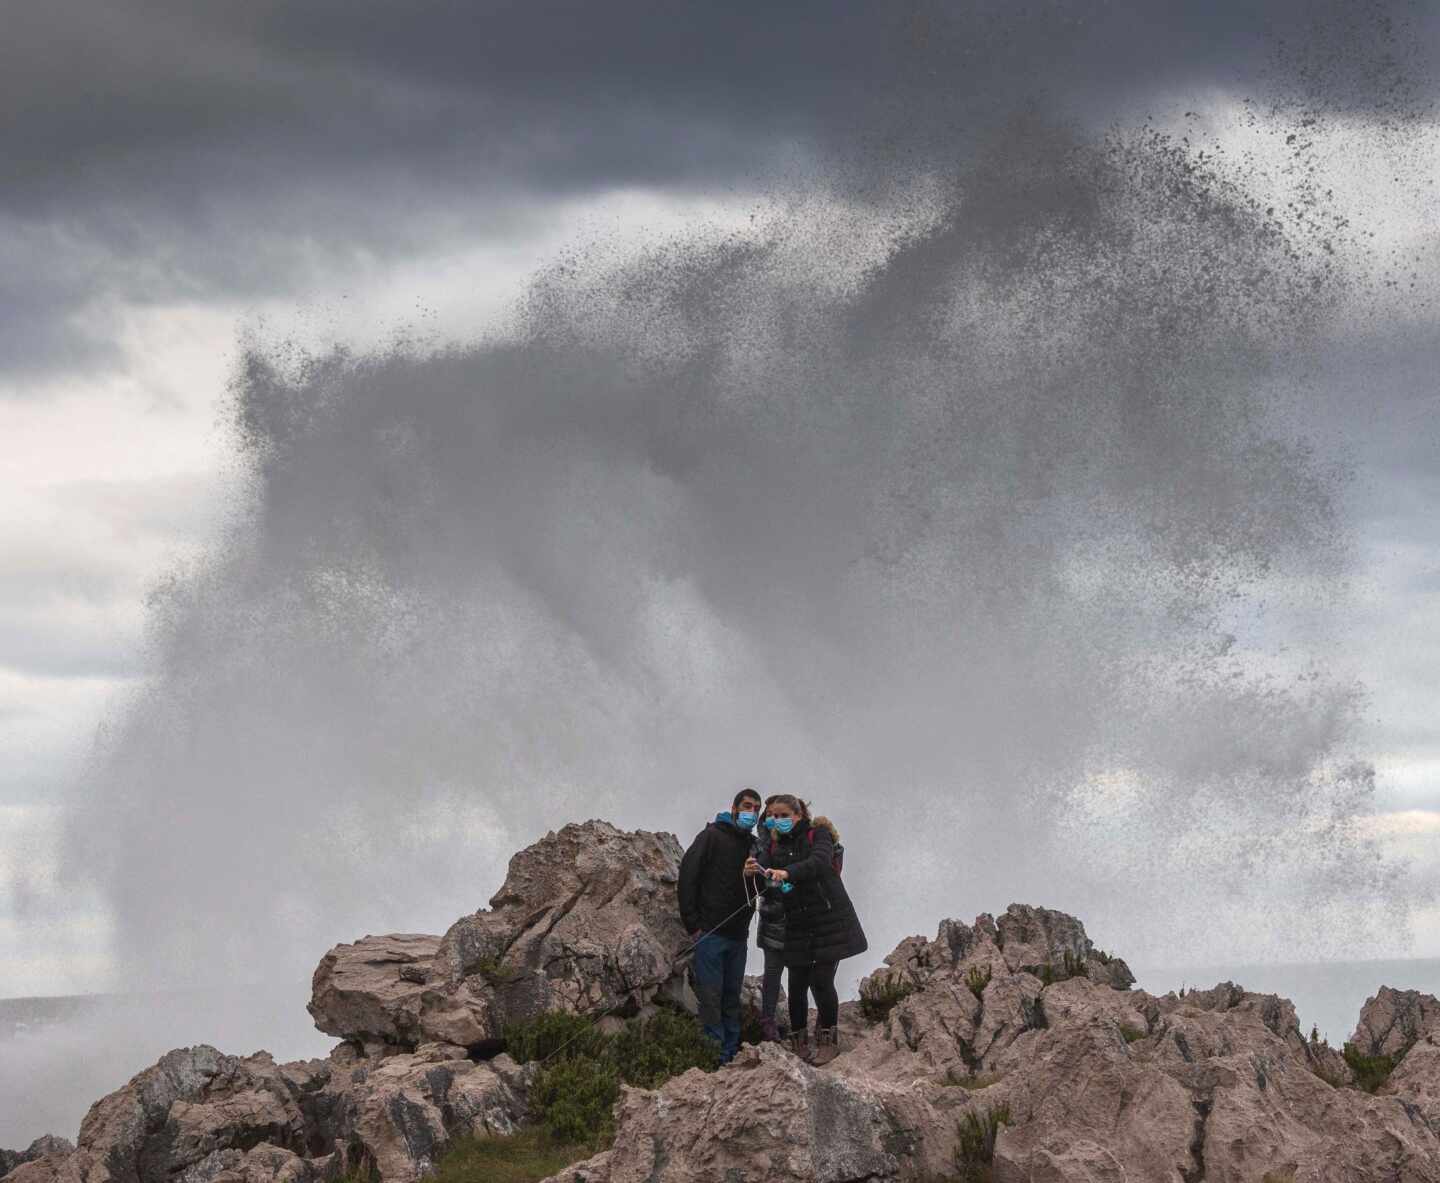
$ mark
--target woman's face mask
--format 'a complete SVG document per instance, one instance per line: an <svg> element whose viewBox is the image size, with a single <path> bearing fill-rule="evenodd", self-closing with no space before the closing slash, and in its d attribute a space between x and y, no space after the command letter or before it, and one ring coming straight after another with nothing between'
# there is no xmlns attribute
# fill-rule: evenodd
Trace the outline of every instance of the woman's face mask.
<svg viewBox="0 0 1440 1183"><path fill-rule="evenodd" d="M790 817L777 818L773 817L767 819L766 826L781 834L788 834L793 830L794 824L794 819Z"/></svg>

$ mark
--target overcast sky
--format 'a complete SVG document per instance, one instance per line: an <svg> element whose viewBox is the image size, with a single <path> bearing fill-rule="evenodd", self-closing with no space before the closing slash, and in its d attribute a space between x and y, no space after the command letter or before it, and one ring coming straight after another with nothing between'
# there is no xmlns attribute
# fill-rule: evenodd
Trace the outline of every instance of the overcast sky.
<svg viewBox="0 0 1440 1183"><path fill-rule="evenodd" d="M1376 796L1359 823L1403 859L1410 928L1376 951L1440 954L1440 915L1425 896L1440 879L1440 723L1433 712L1440 659L1440 369L1435 280L1439 4L1431 3L943 2L750 4L361 2L198 4L167 0L61 1L13 8L0 54L0 554L0 995L100 989L117 980L108 934L121 901L59 872L66 795L88 777L98 728L118 729L153 686L170 636L146 602L227 554L253 507L257 476L228 418L245 340L372 348L407 337L424 349L505 335L537 273L567 258L618 257L688 235L712 243L810 201L877 242L875 225L923 224L924 184L997 147L997 128L1038 108L1085 136L1152 126L1199 152L1221 153L1256 199L1340 212L1333 238L1348 271L1323 343L1306 354L1275 414L1339 471L1338 522L1351 565L1320 594L1326 668L1364 684L1363 733L1348 742L1377 768ZM666 823L685 826L712 802L665 804ZM1284 619L1303 638L1304 596ZM647 820L645 805L624 801L630 824ZM565 820L560 805L534 822Z"/></svg>

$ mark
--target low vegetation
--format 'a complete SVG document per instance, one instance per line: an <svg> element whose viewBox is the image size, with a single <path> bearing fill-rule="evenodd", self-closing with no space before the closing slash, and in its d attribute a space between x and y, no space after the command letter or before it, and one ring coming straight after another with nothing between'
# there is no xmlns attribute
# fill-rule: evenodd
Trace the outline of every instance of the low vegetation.
<svg viewBox="0 0 1440 1183"><path fill-rule="evenodd" d="M1086 976L1085 960L1065 951L1061 963L1048 963L1040 967L1037 974L1043 985L1047 987L1055 983L1077 977Z"/></svg>
<svg viewBox="0 0 1440 1183"><path fill-rule="evenodd" d="M1384 1055L1367 1056L1360 1053L1353 1043L1346 1042L1343 1048L1343 1058L1353 1073L1355 1086L1363 1091L1373 1094L1386 1083L1391 1073L1399 1061L1399 1057Z"/></svg>
<svg viewBox="0 0 1440 1183"><path fill-rule="evenodd" d="M1126 1043L1130 1044L1145 1038L1149 1034L1146 1029L1129 1025L1123 1024L1120 1027L1120 1031Z"/></svg>
<svg viewBox="0 0 1440 1183"><path fill-rule="evenodd" d="M955 1155L955 1166L959 1183L990 1183L996 1141L1000 1128L1010 1122L1010 1106L1002 1104L983 1111L967 1111L958 1124L958 1143Z"/></svg>
<svg viewBox="0 0 1440 1183"><path fill-rule="evenodd" d="M873 1023L883 1022L896 1005L915 990L914 984L900 980L888 980L861 997L860 1008L865 1019Z"/></svg>
<svg viewBox="0 0 1440 1183"><path fill-rule="evenodd" d="M709 1072L719 1066L719 1052L691 1018L661 1010L648 1018L632 1020L615 1034L606 1034L586 1018L554 1012L506 1029L506 1051L520 1063L539 1061L542 1065L531 1087L531 1115L552 1145L603 1148L614 1135L613 1109L622 1084L651 1089L694 1066Z"/></svg>
<svg viewBox="0 0 1440 1183"><path fill-rule="evenodd" d="M1284 1171L1282 1172L1268 1172L1261 1178L1261 1183L1295 1183L1296 1177L1293 1171Z"/></svg>
<svg viewBox="0 0 1440 1183"><path fill-rule="evenodd" d="M438 1162L430 1183L535 1183L557 1173L573 1163L589 1157L593 1150L588 1146L557 1142L541 1129L531 1128L511 1136L462 1138L452 1142Z"/></svg>
<svg viewBox="0 0 1440 1183"><path fill-rule="evenodd" d="M966 985L977 999L982 999L985 990L991 980L992 972L989 965L971 967L967 972L965 978Z"/></svg>

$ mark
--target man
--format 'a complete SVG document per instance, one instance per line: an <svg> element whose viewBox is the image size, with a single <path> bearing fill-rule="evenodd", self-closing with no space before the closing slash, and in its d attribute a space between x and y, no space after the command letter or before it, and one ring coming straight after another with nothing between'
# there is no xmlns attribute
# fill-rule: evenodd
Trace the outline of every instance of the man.
<svg viewBox="0 0 1440 1183"><path fill-rule="evenodd" d="M723 811L696 836L681 860L678 891L681 920L695 945L693 968L704 1033L720 1045L722 1063L730 1061L739 1050L741 1026L741 995L746 963L748 934L756 893L745 867L752 849L752 832L761 807L761 797L755 790L746 789L737 794L729 810Z"/></svg>

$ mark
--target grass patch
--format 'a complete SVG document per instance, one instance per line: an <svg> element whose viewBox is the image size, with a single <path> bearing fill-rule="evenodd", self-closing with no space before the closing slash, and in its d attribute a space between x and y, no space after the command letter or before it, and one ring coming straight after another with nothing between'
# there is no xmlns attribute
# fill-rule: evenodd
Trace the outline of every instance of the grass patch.
<svg viewBox="0 0 1440 1183"><path fill-rule="evenodd" d="M694 1066L710 1072L719 1066L719 1048L706 1037L692 1018L662 1010L647 1018L631 1020L618 1032L609 1036L584 1017L554 1011L505 1029L506 1049L519 1063L542 1061L530 1090L530 1112L553 1144L603 1148L614 1135L613 1110L622 1084L651 1089Z"/></svg>
<svg viewBox="0 0 1440 1183"><path fill-rule="evenodd" d="M1010 1107L1003 1104L982 1112L968 1111L961 1118L957 1129L958 1141L954 1163L959 1183L989 1183L996 1141L1000 1127L1010 1122Z"/></svg>
<svg viewBox="0 0 1440 1183"><path fill-rule="evenodd" d="M593 1151L590 1146L558 1143L541 1129L528 1129L514 1135L464 1138L454 1140L437 1162L433 1183L536 1183L591 1155Z"/></svg>
<svg viewBox="0 0 1440 1183"><path fill-rule="evenodd" d="M910 983L902 981L888 981L883 985L860 998L860 1009L865 1019L873 1023L883 1022L898 1003L915 991L915 987Z"/></svg>
<svg viewBox="0 0 1440 1183"><path fill-rule="evenodd" d="M992 972L989 965L977 966L970 967L965 976L965 983L977 1000L982 999L985 990L992 978Z"/></svg>
<svg viewBox="0 0 1440 1183"><path fill-rule="evenodd" d="M1149 1034L1146 1029L1136 1027L1124 1024L1120 1024L1120 1032L1126 1043L1131 1044L1145 1038Z"/></svg>
<svg viewBox="0 0 1440 1183"><path fill-rule="evenodd" d="M522 974L520 970L514 967L504 965L500 960L492 958L486 958L480 960L476 965L476 972L488 983L495 986L502 986L516 981Z"/></svg>
<svg viewBox="0 0 1440 1183"><path fill-rule="evenodd" d="M1354 1075L1356 1088L1372 1094L1385 1084L1400 1058L1387 1055L1366 1056L1361 1054L1354 1044L1346 1042L1343 1048L1343 1058Z"/></svg>
<svg viewBox="0 0 1440 1183"><path fill-rule="evenodd" d="M1061 981L1086 975L1085 961L1066 951L1060 964L1048 963L1040 967L1037 974L1043 986L1047 987Z"/></svg>
<svg viewBox="0 0 1440 1183"><path fill-rule="evenodd" d="M1295 1183L1296 1177L1294 1173L1290 1171L1285 1171L1281 1172L1268 1172L1261 1178L1261 1183Z"/></svg>

